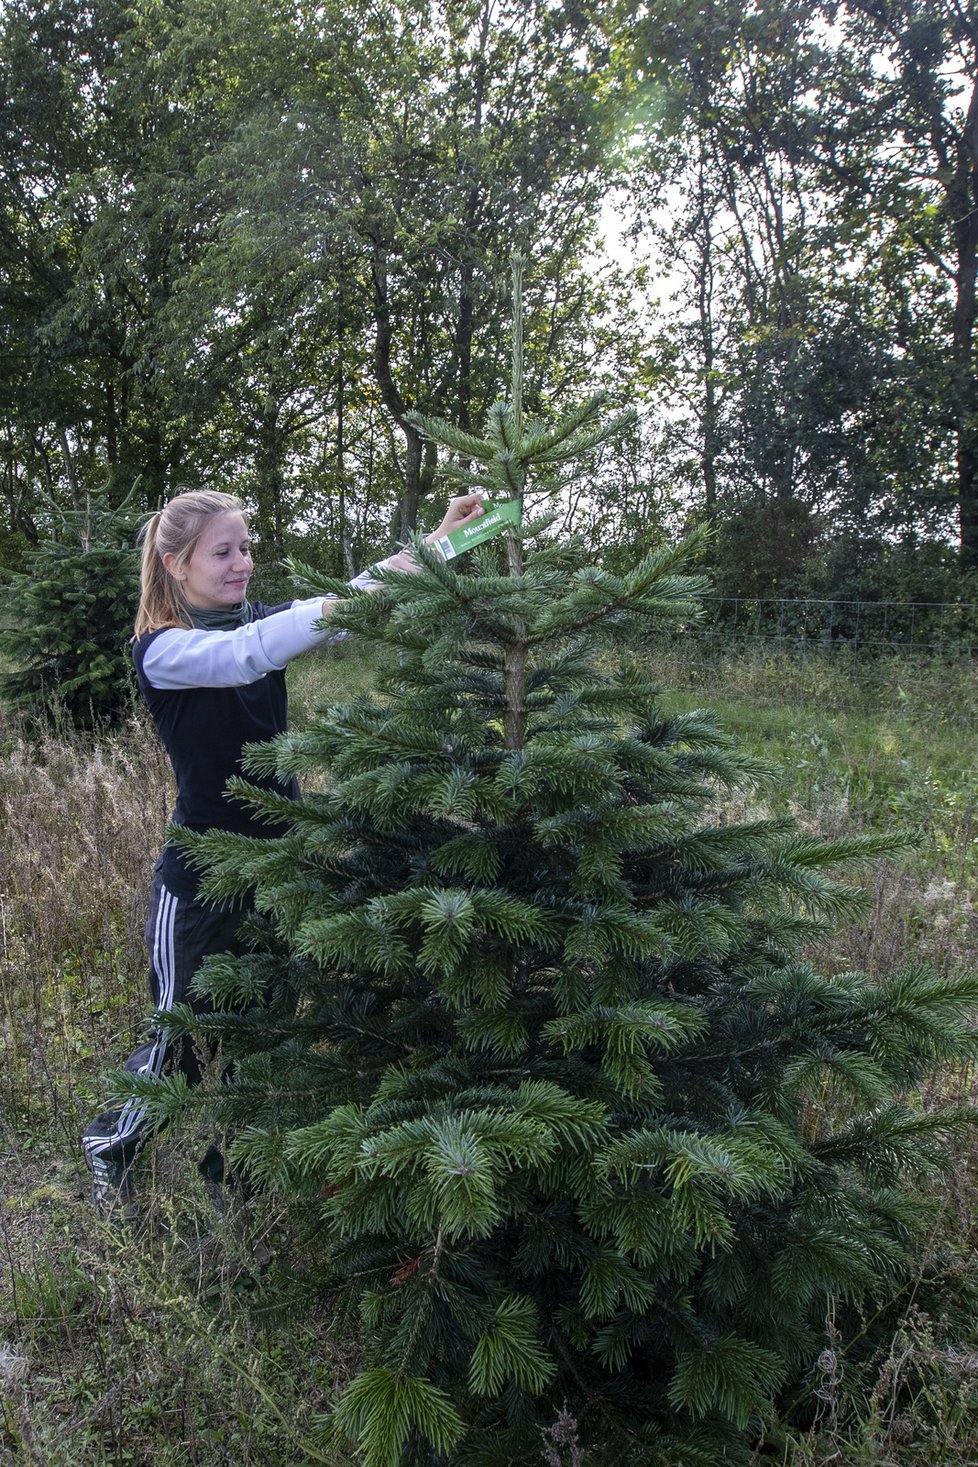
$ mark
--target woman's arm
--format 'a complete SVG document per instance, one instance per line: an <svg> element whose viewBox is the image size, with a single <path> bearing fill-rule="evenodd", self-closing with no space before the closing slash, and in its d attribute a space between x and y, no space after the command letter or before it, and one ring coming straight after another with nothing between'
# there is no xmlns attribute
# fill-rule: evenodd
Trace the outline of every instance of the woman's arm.
<svg viewBox="0 0 978 1467"><path fill-rule="evenodd" d="M318 597L295 602L289 607L230 630L169 628L157 634L142 655L142 671L153 687L170 690L204 687L233 687L253 683L270 672L280 670L302 652L343 639L347 634L343 631L331 632L316 625L334 603Z"/></svg>
<svg viewBox="0 0 978 1467"><path fill-rule="evenodd" d="M330 632L315 625L336 605L336 599L311 598L230 631L170 628L157 634L143 655L142 669L152 686L165 690L240 686L257 681L271 671L283 669L293 658L312 648L341 640L347 632ZM480 495L464 495L451 500L440 527L426 538L428 544L484 514ZM410 551L400 550L378 565L414 573L421 568ZM349 584L355 589L376 590L381 586L367 570Z"/></svg>

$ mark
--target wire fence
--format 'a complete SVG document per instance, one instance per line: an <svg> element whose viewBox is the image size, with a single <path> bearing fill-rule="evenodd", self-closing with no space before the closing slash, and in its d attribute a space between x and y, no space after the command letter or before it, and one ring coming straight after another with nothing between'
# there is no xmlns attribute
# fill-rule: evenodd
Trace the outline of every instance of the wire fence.
<svg viewBox="0 0 978 1467"><path fill-rule="evenodd" d="M704 598L704 615L698 621L685 625L682 632L719 647L756 644L799 653L845 650L881 655L886 653L915 654L923 657L978 656L978 602L869 601L834 599L747 598L716 595Z"/></svg>

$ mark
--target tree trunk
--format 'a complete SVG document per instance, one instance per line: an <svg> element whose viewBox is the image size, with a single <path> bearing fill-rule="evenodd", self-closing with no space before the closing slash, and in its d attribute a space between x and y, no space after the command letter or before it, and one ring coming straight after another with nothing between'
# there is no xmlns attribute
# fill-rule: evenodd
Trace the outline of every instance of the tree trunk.
<svg viewBox="0 0 978 1467"><path fill-rule="evenodd" d="M284 526L283 504L284 490L284 478L282 467L285 450L285 437L279 419L279 404L272 399L265 399L259 424L256 457L256 506L255 527L256 537L266 558L270 550L274 556L280 556L283 550Z"/></svg>
<svg viewBox="0 0 978 1467"><path fill-rule="evenodd" d="M375 318L374 370L382 401L405 436L405 451L403 485L397 516L396 533L399 539L406 539L417 527L418 512L423 492L422 470L424 463L424 443L420 434L405 418L408 407L399 390L393 376L392 359L393 326L391 319L387 283L387 254L381 245L375 245L372 260Z"/></svg>
<svg viewBox="0 0 978 1467"><path fill-rule="evenodd" d="M460 262L458 308L455 337L455 352L458 375L458 400L457 423L465 431L471 431L472 371L472 350L474 327L474 277L473 253L477 243L477 222L479 198L479 183L474 179L467 190L462 233L462 257ZM477 58L473 67L474 83L472 126L472 142L482 145L487 65L486 56L492 21L492 3L486 3L482 10ZM458 169L460 179L473 174L471 163L463 156Z"/></svg>
<svg viewBox="0 0 978 1467"><path fill-rule="evenodd" d="M107 464L111 474L118 465L118 417L116 401L115 384L110 370L106 372L105 385L105 408L106 454Z"/></svg>
<svg viewBox="0 0 978 1467"><path fill-rule="evenodd" d="M525 643L508 645L505 652L504 669L505 708L503 724L504 747L508 749L521 749L525 746L527 712L526 699L527 648Z"/></svg>
<svg viewBox="0 0 978 1467"><path fill-rule="evenodd" d="M955 399L956 457L961 565L968 570L978 566L978 394L975 383L974 336L976 313L976 282L978 275L978 97L978 85L972 91L967 117L957 143L954 174L948 188L948 203L953 226L956 259L953 334L953 368Z"/></svg>
<svg viewBox="0 0 978 1467"><path fill-rule="evenodd" d="M712 307L713 244L712 231L712 213L707 201L702 158L699 175L698 221L700 228L698 277L697 282L697 309L703 368L704 392L702 426L701 465L704 493L704 509L709 518L714 518L717 502L717 472L716 467L719 417L716 380L714 372L715 346Z"/></svg>
<svg viewBox="0 0 978 1467"><path fill-rule="evenodd" d="M356 575L352 546L352 536L347 516L345 448L345 379L342 361L337 368L336 425L336 464L339 541L345 572L351 579Z"/></svg>

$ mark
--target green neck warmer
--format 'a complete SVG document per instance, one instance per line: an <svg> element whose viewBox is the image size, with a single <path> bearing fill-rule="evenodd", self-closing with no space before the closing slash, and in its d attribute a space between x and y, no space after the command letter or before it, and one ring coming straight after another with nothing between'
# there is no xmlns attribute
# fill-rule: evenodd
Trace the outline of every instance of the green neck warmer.
<svg viewBox="0 0 978 1467"><path fill-rule="evenodd" d="M236 606L217 609L207 609L197 608L186 602L186 609L195 628L209 630L230 630L253 621L253 609L250 602L246 600Z"/></svg>

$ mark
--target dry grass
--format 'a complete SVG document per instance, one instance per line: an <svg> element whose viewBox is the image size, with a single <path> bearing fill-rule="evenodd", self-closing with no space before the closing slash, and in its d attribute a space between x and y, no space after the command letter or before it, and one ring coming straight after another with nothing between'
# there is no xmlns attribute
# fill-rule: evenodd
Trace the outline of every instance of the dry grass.
<svg viewBox="0 0 978 1467"><path fill-rule="evenodd" d="M316 1459L314 1417L332 1386L340 1351L324 1319L303 1321L278 1342L263 1336L241 1306L246 1288L282 1242L281 1219L243 1207L218 1215L193 1163L209 1138L185 1136L159 1147L141 1180L139 1217L124 1230L96 1218L87 1200L87 1177L77 1141L84 1123L102 1102L101 1075L126 1057L141 1032L148 1003L143 932L151 871L172 802L172 779L154 733L141 721L93 745L66 733L31 740L13 727L0 730L0 1307L0 1467L99 1467L106 1463L291 1465Z"/></svg>
<svg viewBox="0 0 978 1467"><path fill-rule="evenodd" d="M3 1115L44 1134L53 1125L66 1142L76 1136L81 1106L92 1103L90 1059L97 1070L114 1051L121 1059L134 1043L146 1004L140 977L145 963L142 927L151 866L160 845L172 796L172 779L154 735L141 722L92 747L73 735L47 735L34 742L9 732L0 757L0 995L2 1003L4 1065L0 1085Z"/></svg>

